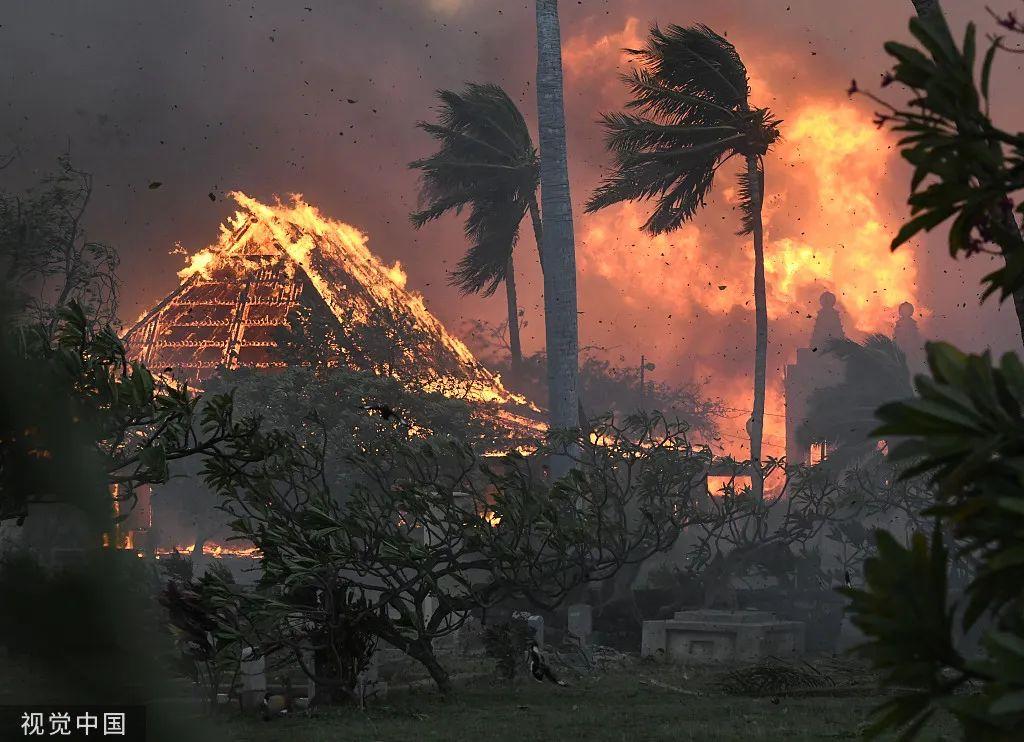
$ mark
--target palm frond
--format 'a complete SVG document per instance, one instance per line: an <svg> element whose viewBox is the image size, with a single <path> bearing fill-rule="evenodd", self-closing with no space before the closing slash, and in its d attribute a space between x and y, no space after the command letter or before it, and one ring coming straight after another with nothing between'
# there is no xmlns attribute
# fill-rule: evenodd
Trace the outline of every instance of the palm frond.
<svg viewBox="0 0 1024 742"><path fill-rule="evenodd" d="M735 112L702 94L674 88L666 83L649 70L642 68L636 68L621 77L629 87L631 99L627 104L627 108L636 109L647 114L661 116L688 125L704 125L728 122L733 118Z"/></svg>
<svg viewBox="0 0 1024 742"><path fill-rule="evenodd" d="M621 113L602 114L601 121L606 130L606 145L609 150L624 152L650 150L659 151L698 146L718 141L741 133L734 125L689 126L661 123L645 117Z"/></svg>
<svg viewBox="0 0 1024 742"><path fill-rule="evenodd" d="M677 179L675 187L660 198L653 213L644 225L644 229L649 233L655 235L673 231L691 219L698 210L703 207L712 188L717 168L713 159L686 171L684 175Z"/></svg>
<svg viewBox="0 0 1024 742"><path fill-rule="evenodd" d="M656 23L651 29L649 41L643 49L631 52L667 86L715 103L730 110L746 108L749 94L749 83L745 67L734 45L705 25L684 27L672 24L663 30Z"/></svg>
<svg viewBox="0 0 1024 742"><path fill-rule="evenodd" d="M484 202L475 203L466 221L464 232L471 245L451 275L449 282L464 294L478 293L485 297L493 294L505 279L509 260L518 241L519 229L528 207L528 199L518 198L514 208L506 204L489 206Z"/></svg>
<svg viewBox="0 0 1024 742"><path fill-rule="evenodd" d="M623 77L632 94L626 108L636 113L613 113L602 116L606 147L614 156L614 166L587 202L588 213L622 201L657 199L655 210L644 226L648 232L659 233L674 229L689 220L704 203L722 164L736 155L761 157L778 137L778 123L767 109L749 109L749 85L746 70L734 46L706 26L688 28L672 25L663 30L655 25L645 48L627 51L641 64ZM752 225L752 219L745 214L744 231Z"/></svg>

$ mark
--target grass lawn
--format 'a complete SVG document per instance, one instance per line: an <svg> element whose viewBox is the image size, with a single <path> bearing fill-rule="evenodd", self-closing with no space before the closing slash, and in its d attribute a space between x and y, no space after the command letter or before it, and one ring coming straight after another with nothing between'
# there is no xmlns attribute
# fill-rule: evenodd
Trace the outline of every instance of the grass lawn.
<svg viewBox="0 0 1024 742"><path fill-rule="evenodd" d="M523 678L510 684L479 673L493 666L486 660L463 661L449 669L462 675L447 698L441 697L427 683L392 691L363 711L347 707L327 707L266 722L255 715L242 716L234 703L222 709L214 720L196 713L196 706L172 701L148 706L150 739L198 742L521 742L533 740L579 742L670 740L803 741L858 738L871 709L885 699L877 692L851 693L850 688L871 688L873 679L865 672L842 662L817 665L836 682L836 695L784 695L773 697L743 697L726 695L714 686L724 668L686 668L630 661L595 674L571 678L568 689ZM69 691L89 687L67 667L61 678L8 658L0 658L0 703L68 703L73 697ZM958 727L947 716L921 737L925 740L959 740ZM413 665L391 680L394 687L423 676Z"/></svg>
<svg viewBox="0 0 1024 742"><path fill-rule="evenodd" d="M225 742L336 742L446 741L495 742L532 740L569 741L672 740L786 740L856 739L871 708L883 699L876 697L733 697L705 690L710 676L691 670L687 679L680 668L638 665L577 680L568 689L524 679L511 685L487 678L461 680L447 699L427 689L397 691L363 711L344 708L319 709L310 717L300 715L268 722L236 715L218 721L218 738ZM933 740L958 738L956 727L948 721L922 738ZM707 692L700 696L690 696L655 683Z"/></svg>

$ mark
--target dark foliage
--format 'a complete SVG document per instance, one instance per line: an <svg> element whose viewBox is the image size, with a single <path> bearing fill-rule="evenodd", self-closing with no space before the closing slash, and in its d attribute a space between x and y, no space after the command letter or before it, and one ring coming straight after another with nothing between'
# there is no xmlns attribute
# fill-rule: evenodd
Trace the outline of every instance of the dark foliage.
<svg viewBox="0 0 1024 742"><path fill-rule="evenodd" d="M492 294L505 279L522 220L535 202L539 178L539 161L527 125L516 105L499 86L487 84L469 84L463 92L439 91L438 124L423 122L417 124L438 142L440 148L433 156L412 162L410 167L421 171L420 210L410 215L414 226L420 227L450 211L457 213L469 208L464 231L471 245L452 276L452 284L465 293Z"/></svg>
<svg viewBox="0 0 1024 742"><path fill-rule="evenodd" d="M352 463L362 474L336 489L324 476L324 447L301 442L292 434L257 431L228 456L208 460L206 480L224 497L234 532L262 549L265 584L314 589L322 602L336 590L363 601L350 616L376 637L423 663L442 690L448 687L447 672L437 661L431 642L458 629L473 610L518 597L545 608L557 606L577 585L612 578L620 569L671 547L692 515L691 500L707 466L708 454L686 442L685 428L658 418L632 418L620 427L607 422L575 440L574 470L562 480L549 483L540 463L565 446L563 440L542 444L530 459L514 453L498 459L481 459L467 446L452 439L384 440L371 452L352 452ZM268 608L290 613L307 610L279 598Z"/></svg>
<svg viewBox="0 0 1024 742"><path fill-rule="evenodd" d="M94 517L94 526L110 526L114 518L113 502L117 502L121 519L134 507L137 486L167 481L170 461L208 453L257 423L252 419L236 422L230 394L200 398L186 387L160 382L141 363L128 361L124 345L109 326L97 327L76 302L61 309L53 336L42 325L31 328L7 328L2 337L6 384L1 385L5 408L11 413L4 417L0 434L0 519L24 519L30 503L66 502L76 504ZM72 481L63 475L67 469L90 474Z"/></svg>
<svg viewBox="0 0 1024 742"><path fill-rule="evenodd" d="M495 660L497 673L502 679L513 680L516 676L518 667L523 663L528 644L528 628L526 620L522 618L514 617L508 621L484 626L482 637L487 656Z"/></svg>
<svg viewBox="0 0 1024 742"><path fill-rule="evenodd" d="M948 240L950 253L954 257L988 251L1003 255L1006 264L984 277L985 296L998 292L1003 299L1024 285L1024 243L1014 213L1013 194L1024 187L1024 135L1004 131L990 119L989 83L997 53L1006 48L1001 37L992 37L976 74L977 52L976 26L969 23L962 44L955 43L942 12L911 20L910 29L921 48L892 41L884 48L895 60L895 68L885 83L898 82L912 89L912 96L905 106L895 106L870 93L864 93L885 108L876 121L881 125L890 125L904 136L900 139L901 155L914 167L909 202L912 217L892 241L893 250L923 231L929 231L952 219ZM860 92L854 82L852 92Z"/></svg>
<svg viewBox="0 0 1024 742"><path fill-rule="evenodd" d="M885 532L877 533L878 555L866 561L866 589L847 589L855 622L869 639L859 650L885 672L886 683L919 689L912 694L898 696L880 709L874 732L895 727L914 737L940 707L954 713L971 739L1009 739L1024 721L1024 622L1024 593L1020 582L1021 536L1024 531L1024 477L1020 453L1024 446L1024 366L1010 353L995 367L989 355L966 355L945 344L927 345L930 373L916 378L918 397L885 406L877 412L883 423L875 434L891 439L891 457L905 465L904 477L928 476L933 484L933 501L925 513L938 523L931 538L919 533L906 548ZM949 598L950 536L957 544L956 557L973 559L977 565L962 599ZM984 659L971 659L957 646L954 633L955 620L967 629L984 617L989 627L983 633ZM974 688L981 692L965 694L960 691Z"/></svg>
<svg viewBox="0 0 1024 742"><path fill-rule="evenodd" d="M839 384L815 390L809 397L806 420L797 430L798 443L805 449L816 443L826 443L828 454L827 465L842 469L872 453L877 444L870 434L877 425L874 411L886 402L907 397L912 391L909 368L903 353L892 339L882 335L871 335L862 344L846 339L835 341L826 351L840 359L844 365L843 379Z"/></svg>
<svg viewBox="0 0 1024 742"><path fill-rule="evenodd" d="M629 52L640 65L623 77L632 93L628 108L638 113L604 114L602 121L607 131L606 144L615 157L614 169L588 201L587 210L591 212L624 201L657 198L657 206L643 228L654 235L672 230L689 220L704 203L719 168L734 156L761 158L778 138L778 122L767 109L750 109L747 72L733 44L704 25L688 28L672 25L663 30L654 25L647 47ZM743 234L752 231L755 210L760 210L760 185L748 175L741 177Z"/></svg>
<svg viewBox="0 0 1024 742"><path fill-rule="evenodd" d="M51 334L59 321L58 310L71 302L77 302L91 318L101 324L116 322L119 283L116 276L119 259L117 251L110 245L89 238L86 227L86 213L92 196L93 176L74 167L68 154L59 157L57 172L44 178L37 188L22 194L0 192L0 260L6 288L2 297L7 315L25 324L42 324Z"/></svg>

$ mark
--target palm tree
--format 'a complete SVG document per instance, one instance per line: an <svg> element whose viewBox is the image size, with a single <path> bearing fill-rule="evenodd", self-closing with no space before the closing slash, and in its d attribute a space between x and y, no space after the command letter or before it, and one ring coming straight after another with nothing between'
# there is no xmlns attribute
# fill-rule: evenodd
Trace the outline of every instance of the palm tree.
<svg viewBox="0 0 1024 742"><path fill-rule="evenodd" d="M544 276L545 321L550 419L552 429L572 429L580 425L580 411L578 356L579 352L574 234L568 175L560 32L557 0L536 0L537 45L538 49L537 88L543 228L542 264ZM553 473L560 474L567 466L567 461L555 461L552 466Z"/></svg>
<svg viewBox="0 0 1024 742"><path fill-rule="evenodd" d="M663 31L655 24L646 48L628 51L640 64L624 77L632 96L627 112L603 115L607 146L614 156L615 167L587 202L588 213L623 201L657 199L656 207L643 228L652 235L672 231L693 218L711 190L716 173L723 164L737 156L746 164L739 177L742 214L741 235L752 235L754 253L755 348L753 410L748 426L755 492L763 492L760 467L764 409L768 331L761 210L764 190L763 157L779 136L779 122L767 108L751 108L747 72L735 46L706 26L688 28L672 25Z"/></svg>
<svg viewBox="0 0 1024 742"><path fill-rule="evenodd" d="M869 336L863 344L847 339L836 339L825 352L834 354L845 363L844 378L836 385L816 390L809 396L806 420L796 431L800 446L806 449L816 443L825 443L828 451L828 466L840 469L863 458L875 449L875 440L871 433L879 426L875 411L884 404L913 396L910 370L905 355L893 339L880 334Z"/></svg>
<svg viewBox="0 0 1024 742"><path fill-rule="evenodd" d="M470 84L460 93L444 90L437 93L440 102L438 123L417 123L440 144L438 151L430 157L412 162L409 167L422 170L419 211L410 215L414 226L418 228L450 211L460 213L465 207L469 209L464 230L470 246L450 279L464 296L473 293L489 296L504 282L507 296L509 336L513 375L518 379L522 361L513 253L518 240L520 224L526 214L530 213L539 250L541 227L536 195L539 179L539 161L527 125L520 111L502 88L488 84Z"/></svg>

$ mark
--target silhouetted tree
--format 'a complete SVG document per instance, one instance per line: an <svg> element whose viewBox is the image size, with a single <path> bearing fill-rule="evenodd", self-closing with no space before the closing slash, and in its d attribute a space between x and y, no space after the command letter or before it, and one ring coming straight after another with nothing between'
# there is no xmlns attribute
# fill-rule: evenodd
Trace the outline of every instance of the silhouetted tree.
<svg viewBox="0 0 1024 742"><path fill-rule="evenodd" d="M23 194L0 192L0 263L3 271L4 299L9 312L26 324L43 323L51 334L57 329L59 309L75 300L99 325L116 321L119 282L116 276L120 256L110 244L90 239L85 226L85 217L92 196L93 176L74 167L67 153L58 159L58 171L41 182L38 188Z"/></svg>
<svg viewBox="0 0 1024 742"><path fill-rule="evenodd" d="M800 445L806 448L815 443L827 443L827 459L830 466L841 468L862 458L876 448L871 433L878 424L874 412L884 404L910 396L913 392L910 372L904 354L892 339L883 335L871 335L863 344L847 339L836 340L826 351L835 355L845 363L844 377L839 384L815 390L809 397L807 419L796 431Z"/></svg>
<svg viewBox="0 0 1024 742"><path fill-rule="evenodd" d="M441 103L438 123L419 122L419 127L430 134L441 146L433 156L412 162L409 167L423 171L420 195L422 209L412 214L412 222L418 228L450 211L470 210L465 223L465 234L471 244L450 280L463 294L478 293L489 297L503 281L507 295L509 335L513 372L519 372L522 360L513 255L522 219L530 213L539 250L541 243L541 227L536 195L539 179L539 159L523 116L504 90L496 85L470 84L460 93L444 90L437 93Z"/></svg>
<svg viewBox="0 0 1024 742"><path fill-rule="evenodd" d="M768 329L761 211L764 191L763 157L779 136L779 122L767 108L750 108L748 74L735 46L706 26L687 28L673 25L664 30L654 25L646 48L628 51L641 64L625 76L633 98L626 106L639 113L606 114L602 119L607 132L606 144L615 157L615 167L588 201L587 210L592 212L623 201L657 199L657 206L643 228L652 235L668 232L691 220L712 188L716 172L730 159L741 156L746 164L739 181L743 225L740 234L753 236L754 258L755 348L753 410L749 430L756 493L762 494L762 476L760 470L765 393Z"/></svg>

